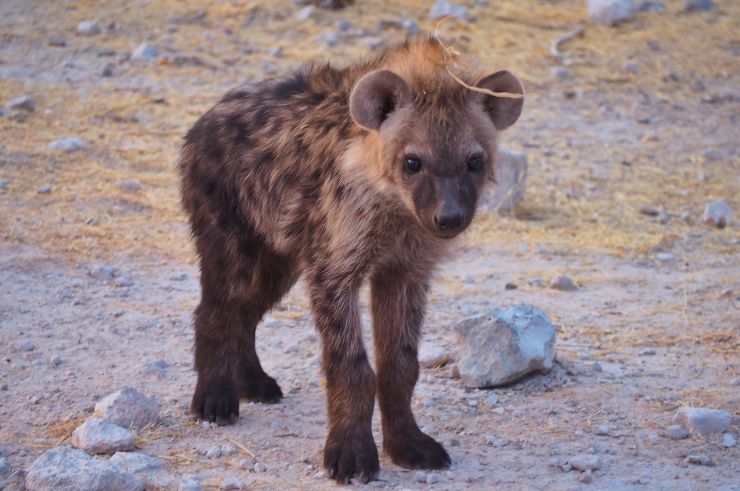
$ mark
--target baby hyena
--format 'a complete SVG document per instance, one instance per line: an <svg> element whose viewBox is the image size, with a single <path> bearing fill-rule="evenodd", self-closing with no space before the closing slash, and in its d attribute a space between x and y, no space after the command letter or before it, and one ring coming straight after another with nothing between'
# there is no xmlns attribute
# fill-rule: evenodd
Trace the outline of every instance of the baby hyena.
<svg viewBox="0 0 740 491"><path fill-rule="evenodd" d="M412 468L444 468L451 462L443 446L419 430L411 409L412 391L419 375L417 352L431 272L456 237L471 223L479 197L495 163L497 133L516 122L522 110L522 85L510 72L500 71L484 76L461 68L454 55L433 36L409 41L371 60L339 70L329 65L311 66L286 78L271 80L232 90L188 131L179 166L182 176L182 193L200 260L202 296L195 313L195 365L198 375L191 412L203 419L227 424L239 415L239 399L276 403L283 395L276 381L262 370L255 348L255 329L263 314L284 296L301 274L305 279L322 347L322 367L327 381L329 426L323 462L330 476L343 483L355 476L365 482L376 476L380 462L370 426L376 393L382 418L383 448L395 464ZM371 368L363 345L357 293L366 277L370 280L377 377Z"/></svg>

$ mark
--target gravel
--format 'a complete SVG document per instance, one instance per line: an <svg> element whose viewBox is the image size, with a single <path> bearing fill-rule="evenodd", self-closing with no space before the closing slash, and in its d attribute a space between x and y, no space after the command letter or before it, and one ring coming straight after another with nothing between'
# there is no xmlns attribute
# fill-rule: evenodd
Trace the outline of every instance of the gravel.
<svg viewBox="0 0 740 491"><path fill-rule="evenodd" d="M43 453L33 464L29 469L26 476L25 487L30 491L76 491L80 490L93 491L140 491L144 489L145 484L143 480L134 474L121 471L104 460L93 458L83 451L63 446L53 448Z"/></svg>
<svg viewBox="0 0 740 491"><path fill-rule="evenodd" d="M732 415L726 411L704 408L685 407L679 409L673 417L672 423L681 426L692 434L714 434L723 433L729 426L732 420Z"/></svg>
<svg viewBox="0 0 740 491"><path fill-rule="evenodd" d="M637 6L633 0L588 0L588 16L593 20L601 24L612 26L620 22L633 19L637 13Z"/></svg>
<svg viewBox="0 0 740 491"><path fill-rule="evenodd" d="M455 328L460 348L459 372L466 387L492 387L511 383L531 373L540 371L547 372L552 368L555 355L554 346L556 333L554 327L545 314L530 305L521 304L505 309L497 309L489 314L466 319Z"/></svg>
<svg viewBox="0 0 740 491"><path fill-rule="evenodd" d="M142 428L149 424L153 425L159 423L159 407L155 398L146 396L135 389L131 388L124 388L107 396L96 404L95 409L96 414L99 414L101 419L127 428L132 426Z"/></svg>
<svg viewBox="0 0 740 491"><path fill-rule="evenodd" d="M97 419L90 419L74 430L69 442L73 447L81 449L90 454L112 454L118 451L132 450L135 446L135 434L129 430L108 422Z"/></svg>

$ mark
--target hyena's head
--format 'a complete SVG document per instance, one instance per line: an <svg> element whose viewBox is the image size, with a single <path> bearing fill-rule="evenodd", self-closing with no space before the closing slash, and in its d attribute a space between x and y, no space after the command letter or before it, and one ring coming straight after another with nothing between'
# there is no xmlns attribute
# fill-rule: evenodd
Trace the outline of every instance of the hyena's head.
<svg viewBox="0 0 740 491"><path fill-rule="evenodd" d="M498 71L473 82L481 91L473 90L452 79L446 71L436 76L451 79L440 83L421 83L406 72L403 77L395 70L383 69L368 73L355 84L350 97L350 113L356 124L373 133L380 147L379 156L380 175L387 185L394 189L404 204L424 228L437 237L451 238L463 231L471 222L483 187L493 173L497 132L511 126L521 114L524 99L510 96L523 94L522 85L516 77L507 71ZM493 96L486 92L507 93L509 97Z"/></svg>

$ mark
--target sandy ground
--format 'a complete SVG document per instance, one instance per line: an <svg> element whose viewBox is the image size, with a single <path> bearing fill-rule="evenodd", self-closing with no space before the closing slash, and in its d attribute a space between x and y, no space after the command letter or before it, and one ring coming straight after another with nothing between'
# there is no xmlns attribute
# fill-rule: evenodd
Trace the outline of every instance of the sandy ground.
<svg viewBox="0 0 740 491"><path fill-rule="evenodd" d="M505 145L528 153L530 174L527 198L512 216L481 215L436 277L425 327L425 341L457 351L452 327L465 316L520 302L535 304L559 325L556 369L511 386L487 391L467 390L443 368L423 369L413 404L420 426L446 445L454 464L423 484L381 456L381 476L372 486L415 489L740 489L740 448L724 448L717 436L676 441L661 436L676 409L685 405L721 408L736 415L730 431L738 434L739 385L740 229L735 225L720 230L701 223L705 203L723 197L740 213L739 108L738 5L723 1L713 13L681 15L679 2L665 2L669 9L612 29L588 24L586 34L566 44L568 76L553 78L549 42L583 22L582 2L533 2L472 8L478 17L474 24L452 24L447 35L471 54L489 57L521 74L529 91L524 117L504 138ZM11 2L0 4L0 104L25 93L34 96L36 111L0 117L0 238L0 451L17 470L26 469L41 452L63 441L100 398L118 388L131 385L158 397L164 416L161 426L139 433L138 450L165 459L172 474L197 476L206 487L217 488L224 477L241 476L257 489L328 489L336 486L319 473L326 422L318 342L300 282L258 329L258 349L266 370L280 382L286 397L279 405L242 404L240 422L230 427L204 428L186 415L193 386L191 314L199 295L197 270L179 205L174 167L180 138L198 115L232 85L283 70L319 53L342 61L368 50L368 37L390 42L403 36L395 26L373 32L380 19L416 18L428 30L426 2L365 2L342 12L320 12L302 22L291 3L218 2L198 13L196 2ZM207 460L205 450L232 441L247 447L268 470L257 474L239 468L242 454ZM579 453L597 453L602 463L589 484L553 464ZM339 18L369 32L345 35L339 46L328 48L318 36L335 31ZM157 45L165 58L150 63L127 60L125 55L142 41ZM61 154L48 149L49 142L66 136L82 136L90 145L80 152ZM580 285L576 292L560 292L539 284L564 273ZM78 20L98 19L104 32L94 38L74 35ZM685 455L708 453L717 465L709 467L684 463ZM114 184L124 178L138 179L143 189L129 194ZM111 280L95 274L103 263L118 269ZM663 220L639 213L645 205L666 212ZM175 54L197 56L199 61L173 62ZM609 436L594 434L599 425L609 426ZM63 47L48 44L55 36L67 41ZM113 77L99 76L106 64L112 67ZM22 481L14 478L3 485L14 490ZM283 46L280 58L269 49Z"/></svg>

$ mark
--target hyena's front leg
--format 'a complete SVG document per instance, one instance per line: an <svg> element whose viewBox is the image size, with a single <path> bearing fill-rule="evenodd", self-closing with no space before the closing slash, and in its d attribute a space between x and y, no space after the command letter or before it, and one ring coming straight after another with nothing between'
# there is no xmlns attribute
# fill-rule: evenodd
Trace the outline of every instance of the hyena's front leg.
<svg viewBox="0 0 740 491"><path fill-rule="evenodd" d="M323 273L309 274L309 286L316 323L322 342L322 366L327 380L329 430L324 450L324 465L329 476L341 483L347 483L355 475L364 483L376 478L379 468L378 454L371 430L371 424L375 394L375 376L368 362L363 344L357 304L358 286L345 278L329 278ZM315 272L327 271L323 267L317 266Z"/></svg>
<svg viewBox="0 0 740 491"><path fill-rule="evenodd" d="M411 408L411 398L419 373L418 346L426 301L427 277L413 276L396 268L388 268L375 273L372 279L372 307L374 336L376 349L377 391L382 420L383 448L395 464L409 468L438 469L448 467L451 461L443 446L420 430L414 418Z"/></svg>

